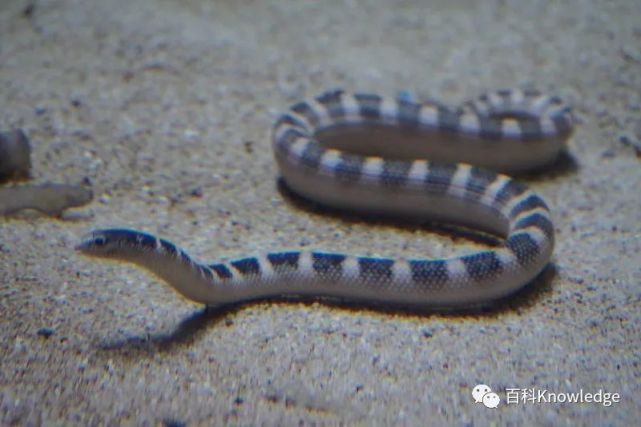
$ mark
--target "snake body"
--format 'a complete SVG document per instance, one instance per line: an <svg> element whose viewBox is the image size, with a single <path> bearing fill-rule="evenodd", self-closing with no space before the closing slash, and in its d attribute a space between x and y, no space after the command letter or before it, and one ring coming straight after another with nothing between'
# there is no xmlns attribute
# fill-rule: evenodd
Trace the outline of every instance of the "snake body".
<svg viewBox="0 0 641 427"><path fill-rule="evenodd" d="M189 300L214 305L281 295L311 295L443 307L459 307L491 301L516 291L537 276L549 261L554 247L554 229L546 202L529 188L505 175L489 171L520 172L535 169L556 159L572 132L573 120L569 107L559 99L531 90L512 89L492 92L455 108L436 102L418 102L334 90L292 106L273 126L273 151L283 179L292 191L327 206L354 211L440 221L462 225L504 237L503 243L495 248L445 259L378 258L312 251L277 252L207 265L195 261L176 245L150 234L128 229L97 230L85 236L77 248L85 254L135 263L158 275Z"/></svg>

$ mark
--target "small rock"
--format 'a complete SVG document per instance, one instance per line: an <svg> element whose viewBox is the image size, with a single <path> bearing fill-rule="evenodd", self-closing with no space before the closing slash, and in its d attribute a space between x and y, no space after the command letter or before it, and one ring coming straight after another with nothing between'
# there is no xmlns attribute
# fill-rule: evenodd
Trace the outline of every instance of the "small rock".
<svg viewBox="0 0 641 427"><path fill-rule="evenodd" d="M190 195L193 197L200 198L203 196L203 191L202 187L195 187L190 191Z"/></svg>
<svg viewBox="0 0 641 427"><path fill-rule="evenodd" d="M48 338L53 335L55 334L55 330L51 328L46 327L42 327L44 328L40 328L37 332L37 335L44 338Z"/></svg>
<svg viewBox="0 0 641 427"><path fill-rule="evenodd" d="M622 144L633 148L635 152L637 157L641 157L641 142L635 139L632 135L627 134L623 134L619 136L619 140Z"/></svg>

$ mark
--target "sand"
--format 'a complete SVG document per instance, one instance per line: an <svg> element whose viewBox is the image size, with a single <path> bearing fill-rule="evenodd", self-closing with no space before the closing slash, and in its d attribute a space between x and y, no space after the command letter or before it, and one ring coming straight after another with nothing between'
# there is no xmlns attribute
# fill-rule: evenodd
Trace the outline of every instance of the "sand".
<svg viewBox="0 0 641 427"><path fill-rule="evenodd" d="M90 183L96 197L91 205L59 220L29 213L0 220L0 425L634 425L641 415L640 323L641 275L641 9L637 0L532 2L307 1L3 0L0 15L0 129L24 128L33 146L33 182ZM279 194L269 139L273 119L293 102L337 87L394 96L403 91L456 104L491 89L532 85L570 101L578 121L568 160L558 170L525 180L551 205L558 239L551 267L529 290L490 310L463 313L425 314L313 303L265 301L211 314L183 299L153 277L128 265L103 263L79 256L72 248L84 233L99 227L126 226L157 233L185 247L196 258L209 261L286 248L319 248L375 255L446 256L483 246L447 233L340 218L294 205ZM619 393L618 403L506 403L509 389ZM495 410L473 401L472 387L485 383L502 398Z"/></svg>

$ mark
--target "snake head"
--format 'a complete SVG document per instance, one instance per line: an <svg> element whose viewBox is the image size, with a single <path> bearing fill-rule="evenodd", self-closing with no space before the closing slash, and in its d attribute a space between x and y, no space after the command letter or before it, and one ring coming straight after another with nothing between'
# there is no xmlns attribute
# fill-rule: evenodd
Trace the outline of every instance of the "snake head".
<svg viewBox="0 0 641 427"><path fill-rule="evenodd" d="M81 238L81 242L75 246L76 250L86 255L102 257L111 257L116 253L119 246L117 235L115 234L113 230L95 230L86 234Z"/></svg>
<svg viewBox="0 0 641 427"><path fill-rule="evenodd" d="M133 230L127 229L104 229L100 230L95 230L83 236L80 243L74 248L85 255L107 258L128 258L132 252L139 252L142 250L153 250L156 246L156 238L148 234Z"/></svg>

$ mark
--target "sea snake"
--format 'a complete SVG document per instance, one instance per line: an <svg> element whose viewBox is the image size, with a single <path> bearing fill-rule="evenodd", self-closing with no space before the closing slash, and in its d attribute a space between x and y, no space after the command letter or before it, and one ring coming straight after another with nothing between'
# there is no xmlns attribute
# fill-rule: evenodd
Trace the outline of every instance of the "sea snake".
<svg viewBox="0 0 641 427"><path fill-rule="evenodd" d="M276 121L273 130L273 149L284 183L297 194L329 207L378 215L408 217L454 223L503 237L503 243L494 248L445 259L380 258L314 251L285 251L211 264L197 263L176 245L152 235L129 229L99 229L86 235L76 249L88 255L134 263L153 272L187 298L210 306L283 295L334 297L342 299L453 308L484 303L511 294L535 278L549 262L554 246L554 229L546 202L531 190L507 176L489 171L520 172L536 169L555 160L571 135L574 124L570 108L559 99L533 90L510 89L489 93L455 108L432 101L421 103L369 94L351 94L337 89L295 104Z"/></svg>

